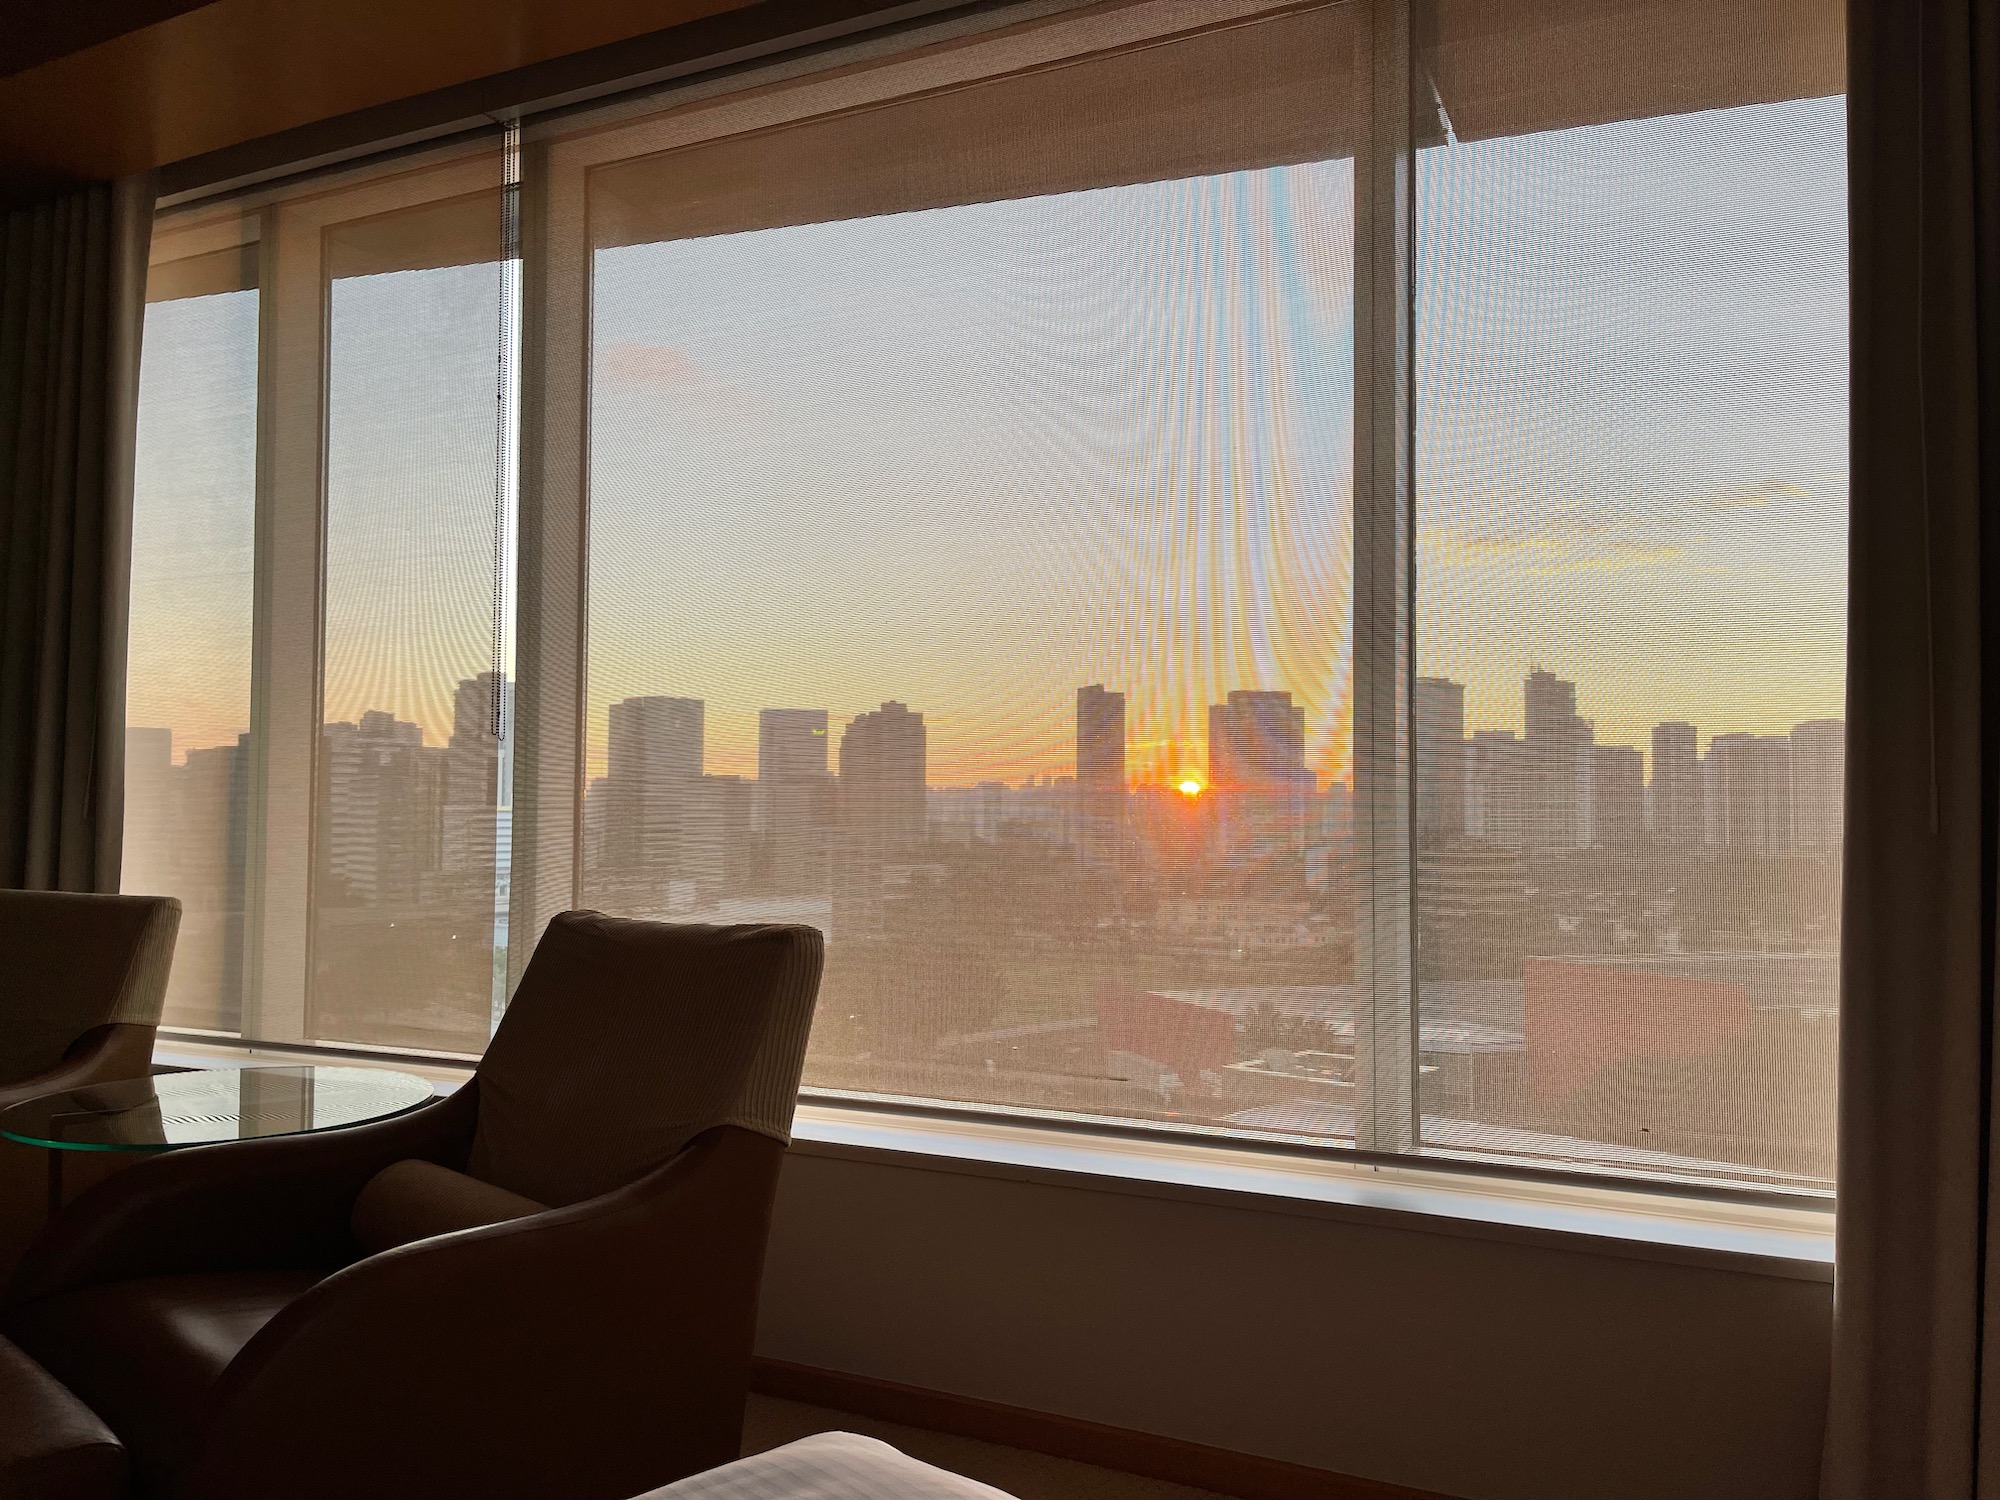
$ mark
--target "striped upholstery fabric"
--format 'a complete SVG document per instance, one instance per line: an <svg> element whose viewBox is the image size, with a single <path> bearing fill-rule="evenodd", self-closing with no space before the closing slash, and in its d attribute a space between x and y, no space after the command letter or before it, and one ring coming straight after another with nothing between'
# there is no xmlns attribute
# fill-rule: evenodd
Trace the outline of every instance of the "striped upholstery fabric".
<svg viewBox="0 0 2000 1500"><path fill-rule="evenodd" d="M730 1123L787 1141L823 959L823 940L814 928L778 925L711 926L618 919L591 911L556 916L542 937L477 1072L480 1111L468 1170L484 1181L554 1207L577 1202L629 1183L668 1160L702 1129Z"/></svg>
<svg viewBox="0 0 2000 1500"><path fill-rule="evenodd" d="M645 1493L635 1500L1012 1500L1005 1492L915 1460L889 1445L851 1432L820 1433Z"/></svg>
<svg viewBox="0 0 2000 1500"><path fill-rule="evenodd" d="M72 1044L91 1029L116 1022L156 1026L160 1018L181 914L181 904L173 898L0 890L0 1031L0 1085L31 1078L56 1066Z"/></svg>

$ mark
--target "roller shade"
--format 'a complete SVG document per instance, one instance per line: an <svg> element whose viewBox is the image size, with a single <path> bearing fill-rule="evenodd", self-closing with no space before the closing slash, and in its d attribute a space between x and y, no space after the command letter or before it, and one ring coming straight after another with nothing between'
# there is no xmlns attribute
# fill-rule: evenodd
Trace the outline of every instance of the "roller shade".
<svg viewBox="0 0 2000 1500"><path fill-rule="evenodd" d="M1845 88L1845 10L1839 0L1583 0L1438 0L1418 11L1419 49L1429 55L1429 75L1456 138L1474 140L1647 117L1834 95Z"/></svg>
<svg viewBox="0 0 2000 1500"><path fill-rule="evenodd" d="M601 247L639 244L1183 178L1351 156L1358 117L1351 81L1361 28L1353 5L1319 7L1091 56L600 167L591 176L592 241Z"/></svg>
<svg viewBox="0 0 2000 1500"><path fill-rule="evenodd" d="M330 280L399 272L495 263L501 256L503 192L497 188L331 225L325 231L325 268Z"/></svg>
<svg viewBox="0 0 2000 1500"><path fill-rule="evenodd" d="M251 243L162 262L149 267L145 301L152 304L254 289L258 284L258 247Z"/></svg>

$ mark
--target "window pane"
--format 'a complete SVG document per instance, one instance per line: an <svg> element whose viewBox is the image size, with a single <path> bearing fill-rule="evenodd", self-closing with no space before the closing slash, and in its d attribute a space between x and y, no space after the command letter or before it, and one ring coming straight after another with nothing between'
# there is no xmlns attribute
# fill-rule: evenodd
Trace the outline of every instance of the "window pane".
<svg viewBox="0 0 2000 1500"><path fill-rule="evenodd" d="M1343 846L1350 772L1353 173L1342 137L1353 41L1349 11L1323 10L985 84L604 170L592 180L593 275L586 900L620 911L704 920L805 920L831 934L807 1082L824 1089L1172 1120L1256 1131L1274 1097L1342 1098L1353 1050L1324 1000L1353 977L1352 892ZM1161 121L1166 76L1203 79L1208 137ZM673 185L747 182L739 201L677 194ZM1087 132L1049 132L1047 121L1079 116Z"/></svg>
<svg viewBox="0 0 2000 1500"><path fill-rule="evenodd" d="M1480 91L1477 55L1562 48L1501 7L1451 61L1451 6L1441 6L1447 40L1437 144L1420 153L1417 181L1417 689L1419 959L1426 1142L1430 1147L1755 1185L1832 1186L1847 538L1845 116L1842 98L1791 95L1838 87L1838 7L1790 7L1813 26L1770 32L1754 59L1691 26L1709 11L1683 5L1689 24L1643 41L1611 74L1579 66L1541 90Z"/></svg>
<svg viewBox="0 0 2000 1500"><path fill-rule="evenodd" d="M123 891L178 896L183 912L164 1019L170 1025L234 1031L241 1021L247 747L250 716L259 316L254 244L239 246L241 226L232 221L160 230L144 325L134 502ZM229 241L222 249L196 249L204 237Z"/></svg>
<svg viewBox="0 0 2000 1500"><path fill-rule="evenodd" d="M489 1035L505 941L495 930L505 846L506 720L504 549L510 385L500 357L513 343L505 329L499 192L495 191L334 226L325 235L328 283L324 717L319 757L309 1034L322 1039L478 1053Z"/></svg>

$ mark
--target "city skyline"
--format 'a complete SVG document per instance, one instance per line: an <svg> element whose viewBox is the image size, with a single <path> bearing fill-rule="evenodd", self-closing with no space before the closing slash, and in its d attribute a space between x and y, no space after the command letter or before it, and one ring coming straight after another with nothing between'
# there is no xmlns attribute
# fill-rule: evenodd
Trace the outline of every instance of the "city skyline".
<svg viewBox="0 0 2000 1500"><path fill-rule="evenodd" d="M637 694L609 705L608 715L635 711L640 705L681 707L687 718L663 734L676 747L671 754L684 762L683 775L720 775L758 783L767 777L734 769L746 763L757 773L777 755L791 755L790 765L779 760L778 780L810 775L808 756L826 760L846 730L887 710L905 710L909 706L891 698L844 716L833 710L764 707L754 710L757 732L749 746L718 746L706 731L713 718L708 700L667 694ZM1568 692L1554 716L1575 721L1593 749L1621 751L1640 756L1649 793L1663 755L1662 732L1685 731L1685 753L1697 762L1706 759L1718 740L1765 739L1769 734L1731 727L1707 727L1676 720L1656 720L1644 746L1626 746L1595 739L1595 721L1578 714L1577 684L1536 664L1522 676L1522 713L1507 724L1472 724L1463 719L1465 684L1439 677L1420 677L1412 684L1412 763L1420 769L1426 699L1441 687L1457 692L1456 736L1469 746L1477 740L1508 736L1523 744L1535 733L1534 691L1539 679ZM1180 743L1184 754L1162 765L1158 775L1095 783L1101 789L1180 788L1192 777L1205 790L1237 780L1227 771L1218 772L1213 755L1214 728L1233 708L1254 707L1239 700L1290 700L1287 690L1231 689L1224 703L1210 705L1211 735ZM454 744L466 721L468 702L483 712L490 673L460 681L453 696L457 718L442 744ZM1083 780L1078 771L1085 756L1074 752L1067 760L1024 773L1017 780L1024 786ZM416 745L436 745L421 723L392 709L367 709L352 719L322 721L325 727L354 726L371 717L417 731ZM1108 708L1122 729L1125 694L1100 683L1078 688L1077 724L1082 724L1083 694L1098 694L1090 709L1101 714ZM190 755L216 746L184 743L171 726L133 723L129 732L145 736L167 734L178 766ZM803 756L772 735L772 719L788 720L816 738ZM1297 717L1286 752L1303 760L1304 709L1287 701L1286 710ZM1241 733L1254 742L1288 739L1284 728L1271 729L1247 720ZM1786 735L1815 724L1843 724L1841 717L1821 715L1794 721L1776 733ZM961 788L1008 781L997 777L978 782L928 779L922 784L932 788ZM925 726L927 742L938 719L935 709L923 709L914 714ZM241 729L218 742L227 748L247 743L248 729ZM1117 764L1127 763L1134 740L1118 741ZM505 678L506 718L511 724L513 681ZM1113 758L1099 723L1098 751L1105 760ZM586 778L586 787L610 774L613 751L603 772ZM1314 782L1318 789L1352 782L1345 777ZM615 742L619 732L612 717L609 737ZM740 722L744 716L739 710L728 722ZM1420 780L1430 772L1418 769Z"/></svg>
<svg viewBox="0 0 2000 1500"><path fill-rule="evenodd" d="M1346 767L1348 600L1351 167L1336 162L606 251L599 256L594 437L591 775L603 774L602 704L648 690L663 666L706 702L732 773L753 774L751 681L770 702L803 701L817 657L829 709L855 713L886 695L929 702L941 775L957 783L1051 774L1065 755L1065 705L1033 698L1023 664L1125 688L1134 759L1161 773L1226 687L1288 689L1313 717L1317 775ZM1635 746L1662 719L1766 732L1841 712L1844 310L1839 303L1841 100L1812 100L1423 151L1418 195L1418 671L1463 681L1477 727L1515 730L1518 653L1595 684L1600 736ZM340 281L334 354L329 709L388 708L443 741L449 694L418 682L424 663L486 659L490 547L463 526L490 504L494 275L477 265ZM178 751L226 743L247 724L257 293L246 291L149 307L135 547L132 723L174 727ZM983 341L991 323L1039 307L1078 315L1038 319L1045 366L1110 363L1105 380L1145 394L1147 365L1171 358L1188 407L1089 406L1092 430L1148 432L1167 473L1111 449L1056 464L1006 435L1042 433L1050 391ZM1023 270L1010 257L1021 244L1070 244L1112 268L1097 289ZM731 593L745 546L790 536L763 571L782 593L753 624ZM414 515L450 583L441 591L384 552ZM995 382L1021 400L957 436L923 432L926 413L978 413ZM1723 255L1740 274L1695 303L1676 296L1682 266ZM1071 547L1079 578L1110 584L1093 614L1055 566ZM833 429L857 399L881 413L865 441ZM1170 648L1147 673L1129 670L1148 637ZM1050 600L1047 619L1013 619L1022 596ZM672 600L624 579L684 578ZM893 310L919 292L931 318L916 325ZM1232 579L1257 579L1267 597L1222 596ZM945 689L970 671L980 694L956 703ZM1548 440L1587 420L1590 444ZM1236 367L1229 352L1250 343L1265 357ZM1151 534L1137 554L1105 539ZM449 505L412 503L442 483ZM1605 283L1607 246L1626 281ZM1153 302L1168 320L1141 338Z"/></svg>

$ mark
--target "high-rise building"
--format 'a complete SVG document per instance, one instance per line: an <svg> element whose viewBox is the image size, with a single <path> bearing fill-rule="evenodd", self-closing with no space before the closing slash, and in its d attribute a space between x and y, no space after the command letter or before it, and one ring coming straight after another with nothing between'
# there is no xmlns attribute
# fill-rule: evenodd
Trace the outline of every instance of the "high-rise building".
<svg viewBox="0 0 2000 1500"><path fill-rule="evenodd" d="M826 710L766 708L759 711L758 782L762 784L809 780L829 774L828 715Z"/></svg>
<svg viewBox="0 0 2000 1500"><path fill-rule="evenodd" d="M842 736L838 759L839 821L844 830L885 843L916 843L924 838L926 815L927 736L923 716L892 700L851 720Z"/></svg>
<svg viewBox="0 0 2000 1500"><path fill-rule="evenodd" d="M461 883L489 888L495 875L502 739L500 729L511 715L512 684L489 671L459 682L454 697L453 729L446 750L441 839L443 872Z"/></svg>
<svg viewBox="0 0 2000 1500"><path fill-rule="evenodd" d="M189 750L175 771L171 892L182 900L183 912L168 994L170 1013L183 1024L229 1030L241 1024L248 805L249 737L246 732L233 744Z"/></svg>
<svg viewBox="0 0 2000 1500"><path fill-rule="evenodd" d="M1524 682L1525 737L1529 778L1527 816L1523 832L1528 847L1547 849L1573 848L1583 842L1587 833L1590 727L1577 714L1575 684L1536 668Z"/></svg>
<svg viewBox="0 0 2000 1500"><path fill-rule="evenodd" d="M769 855L771 884L780 892L796 894L822 890L825 882L825 840L832 821L833 786L829 770L828 713L824 710L766 708L760 711L757 782L752 803L753 826L763 835Z"/></svg>
<svg viewBox="0 0 2000 1500"><path fill-rule="evenodd" d="M1819 719L1796 724L1790 734L1794 843L1798 849L1812 851L1838 850L1842 841L1844 822L1845 756L1845 727L1843 719Z"/></svg>
<svg viewBox="0 0 2000 1500"><path fill-rule="evenodd" d="M1603 848L1629 848L1638 842L1644 830L1644 777L1643 756L1637 748L1602 744L1591 748L1592 844Z"/></svg>
<svg viewBox="0 0 2000 1500"><path fill-rule="evenodd" d="M1299 852L1304 842L1306 807L1317 781L1304 763L1304 708L1293 705L1289 691L1234 690L1225 703L1209 707L1209 781L1218 851L1224 860L1234 862Z"/></svg>
<svg viewBox="0 0 2000 1500"><path fill-rule="evenodd" d="M1076 786L1081 793L1124 793L1127 785L1126 760L1126 698L1123 692L1108 691L1100 684L1076 689Z"/></svg>
<svg viewBox="0 0 2000 1500"><path fill-rule="evenodd" d="M1234 691L1229 692L1227 702L1209 708L1209 786L1216 789L1292 787L1306 776L1304 761L1304 708L1293 705L1289 691Z"/></svg>
<svg viewBox="0 0 2000 1500"><path fill-rule="evenodd" d="M1127 808L1126 731L1126 698L1123 692L1108 691L1100 684L1076 689L1075 764L1076 839L1085 858L1098 866L1115 862L1123 851Z"/></svg>
<svg viewBox="0 0 2000 1500"><path fill-rule="evenodd" d="M646 887L646 900L661 898L666 883L681 877L680 850L683 820L703 769L705 718L704 700L663 696L645 696L625 699L609 708L605 840L606 872Z"/></svg>
<svg viewBox="0 0 2000 1500"><path fill-rule="evenodd" d="M425 745L421 726L372 709L355 721L324 724L321 774L323 871L331 880L322 892L322 905L411 906L419 900L424 877L438 869L446 751Z"/></svg>
<svg viewBox="0 0 2000 1500"><path fill-rule="evenodd" d="M739 893L748 875L751 840L752 785L739 775L704 775L698 780L684 814L681 855L681 878L694 881L698 899L705 902Z"/></svg>
<svg viewBox="0 0 2000 1500"><path fill-rule="evenodd" d="M1466 833L1466 786L1467 752L1464 728L1464 685L1441 677L1418 677L1415 690L1415 797L1419 840L1428 843L1451 842Z"/></svg>
<svg viewBox="0 0 2000 1500"><path fill-rule="evenodd" d="M1708 841L1742 852L1765 854L1786 853L1792 846L1792 804L1791 741L1787 736L1735 733L1715 736L1704 763L1705 819Z"/></svg>
<svg viewBox="0 0 2000 1500"><path fill-rule="evenodd" d="M1682 722L1661 722L1652 730L1652 775L1650 805L1650 827L1654 840L1673 845L1697 845L1704 840L1704 802L1701 767L1697 752L1697 731L1694 725Z"/></svg>
<svg viewBox="0 0 2000 1500"><path fill-rule="evenodd" d="M1467 831L1471 836L1518 849L1525 844L1532 781L1528 746L1510 731L1485 730L1476 732L1468 743Z"/></svg>
<svg viewBox="0 0 2000 1500"><path fill-rule="evenodd" d="M174 802L177 779L173 759L171 728L128 727L125 732L125 799L120 879L122 890L133 893L175 894L171 865L177 834Z"/></svg>

